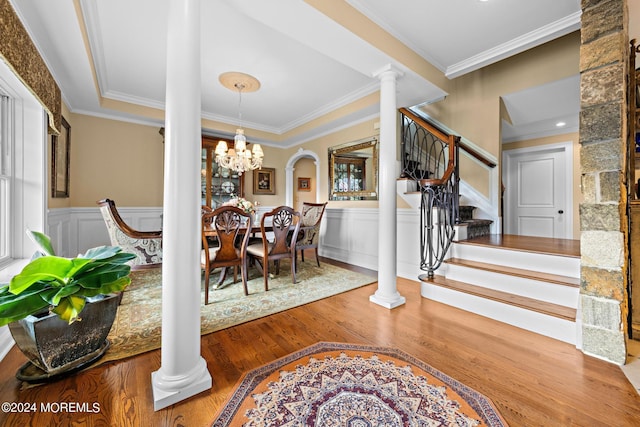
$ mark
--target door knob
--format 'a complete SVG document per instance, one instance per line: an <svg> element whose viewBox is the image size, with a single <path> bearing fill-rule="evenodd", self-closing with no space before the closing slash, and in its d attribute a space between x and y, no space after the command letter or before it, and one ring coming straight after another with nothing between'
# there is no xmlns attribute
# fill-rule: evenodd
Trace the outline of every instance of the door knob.
<svg viewBox="0 0 640 427"><path fill-rule="evenodd" d="M565 212L563 210L559 210L558 213L558 214L562 214Z"/></svg>

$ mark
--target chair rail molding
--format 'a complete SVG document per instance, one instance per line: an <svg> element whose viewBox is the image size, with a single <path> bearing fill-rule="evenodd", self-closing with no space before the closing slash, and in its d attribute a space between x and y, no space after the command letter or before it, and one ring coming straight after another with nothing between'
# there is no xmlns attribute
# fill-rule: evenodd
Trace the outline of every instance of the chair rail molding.
<svg viewBox="0 0 640 427"><path fill-rule="evenodd" d="M110 241L105 223L98 207L85 207L52 209L48 210L48 231L55 249L62 256L71 256L82 253L91 248L102 245L110 245ZM132 227L141 231L151 231L161 229L162 223L161 216L163 211L162 207L118 207L118 211L125 222Z"/></svg>
<svg viewBox="0 0 640 427"><path fill-rule="evenodd" d="M370 231L378 229L378 208L337 208L327 205L321 225L319 255L377 271L378 262L377 243L377 234ZM98 245L109 245L110 240L98 206L79 208L51 209L48 214L49 231L56 250L62 254L78 254ZM399 208L396 215L398 223L398 245L397 250L398 276L414 280L423 272L419 269L420 259L419 233L420 219L418 210L408 208ZM158 230L161 226L162 207L119 207L118 209L124 221L134 228L145 231ZM259 206L259 215L270 210L275 206Z"/></svg>
<svg viewBox="0 0 640 427"><path fill-rule="evenodd" d="M378 235L370 230L377 230L379 219L378 208L335 208L327 206L321 226L319 251L320 255L358 266L374 270L378 269ZM420 269L420 250L419 233L420 219L418 211L410 208L398 208L396 215L398 227L397 232L397 275L410 280L416 280L419 275L423 273Z"/></svg>

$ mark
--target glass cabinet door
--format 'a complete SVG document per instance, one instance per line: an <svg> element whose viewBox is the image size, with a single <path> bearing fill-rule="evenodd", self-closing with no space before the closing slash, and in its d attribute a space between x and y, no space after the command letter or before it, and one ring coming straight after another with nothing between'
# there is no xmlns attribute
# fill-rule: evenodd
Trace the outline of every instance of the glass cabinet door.
<svg viewBox="0 0 640 427"><path fill-rule="evenodd" d="M364 172L364 159L340 159L335 161L334 166L334 193L344 192L362 191L366 190Z"/></svg>
<svg viewBox="0 0 640 427"><path fill-rule="evenodd" d="M235 196L244 197L244 175L238 175L237 173L226 168L220 168L215 159L215 147L219 139L211 139L203 136L202 161L202 168L201 172L202 178L202 204L214 208L214 209ZM233 141L226 140L229 147L233 147Z"/></svg>

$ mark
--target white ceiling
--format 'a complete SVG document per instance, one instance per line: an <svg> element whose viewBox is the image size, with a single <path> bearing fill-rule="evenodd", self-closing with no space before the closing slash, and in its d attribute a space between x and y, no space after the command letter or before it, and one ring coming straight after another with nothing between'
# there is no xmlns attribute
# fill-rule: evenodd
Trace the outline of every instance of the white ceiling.
<svg viewBox="0 0 640 427"><path fill-rule="evenodd" d="M333 121L288 138L277 137L379 89L379 82L374 73L390 63L398 67L405 73L398 83L398 102L403 107L439 99L445 94L442 90L328 17L311 5L325 0L201 0L202 110L203 118L238 125L238 95L221 86L217 76L228 71L240 71L257 77L261 83L260 90L242 95L242 119L251 141L251 128L275 135L270 143L286 146L295 145L331 129L377 115L378 106L369 107ZM164 109L167 29L169 0L60 0L52 1L10 0L45 59L62 91L64 100L73 112L160 125L162 120L129 113L122 107L105 108L105 101L117 101L160 109ZM578 29L580 21L580 0L393 0L345 0L348 6L355 8L439 69L449 78L454 78ZM531 89L518 94L505 94L513 124L505 129L507 139L514 139L541 131L535 124L560 117L575 117L577 130L576 79L568 79L537 90ZM343 0L332 0L339 6L345 6Z"/></svg>

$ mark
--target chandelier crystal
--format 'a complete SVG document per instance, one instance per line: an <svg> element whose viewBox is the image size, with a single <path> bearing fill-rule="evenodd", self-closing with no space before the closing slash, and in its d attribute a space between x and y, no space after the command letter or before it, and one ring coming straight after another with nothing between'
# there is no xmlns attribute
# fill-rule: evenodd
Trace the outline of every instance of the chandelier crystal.
<svg viewBox="0 0 640 427"><path fill-rule="evenodd" d="M257 90L261 84L253 77L242 73L233 72L222 74L219 79L224 86L232 90L237 89L239 96L239 102L238 106L239 114L239 127L236 131L233 148L229 148L225 141L219 141L215 149L216 161L221 168L226 168L236 172L240 175L244 172L262 167L264 154L260 144L253 144L251 151L247 147L247 143L242 126L242 113L241 109L242 97L242 91L246 89L253 91Z"/></svg>

